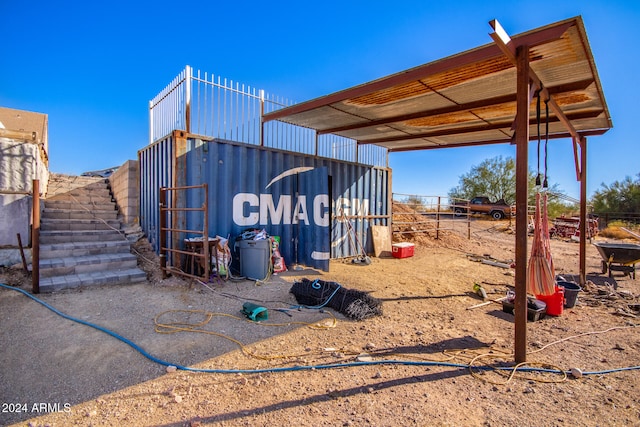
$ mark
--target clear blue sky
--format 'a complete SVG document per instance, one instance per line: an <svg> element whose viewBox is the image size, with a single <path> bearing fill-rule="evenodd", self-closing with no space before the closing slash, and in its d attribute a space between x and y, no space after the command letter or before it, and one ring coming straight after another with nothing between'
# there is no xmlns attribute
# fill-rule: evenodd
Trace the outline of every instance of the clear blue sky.
<svg viewBox="0 0 640 427"><path fill-rule="evenodd" d="M497 18L509 34L515 34L578 15L582 15L614 126L605 136L589 138L588 193L592 194L600 185L640 174L640 155L634 126L639 123L637 72L640 68L637 44L640 40L640 2L619 0L545 1L343 1L304 2L296 1L194 2L117 0L109 2L73 1L0 1L0 106L49 114L50 170L73 174L115 166L135 158L148 139L148 102L187 65L300 102L327 94L491 42L488 21ZM505 145L392 154L393 192L428 195L445 195L472 166L494 156L515 156L515 148ZM550 142L549 165L550 180L571 196L578 197L570 140L557 140ZM535 145L531 145L531 166L535 166Z"/></svg>

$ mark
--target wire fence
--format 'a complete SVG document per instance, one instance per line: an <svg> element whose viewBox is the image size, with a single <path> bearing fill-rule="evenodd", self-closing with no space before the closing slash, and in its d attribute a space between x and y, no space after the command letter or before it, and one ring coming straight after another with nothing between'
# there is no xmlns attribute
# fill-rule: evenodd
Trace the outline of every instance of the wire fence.
<svg viewBox="0 0 640 427"><path fill-rule="evenodd" d="M624 225L635 227L640 226L640 214L636 213L620 212L597 212L593 213L599 218L599 227L602 229L607 227L610 223L614 222L618 222Z"/></svg>
<svg viewBox="0 0 640 427"><path fill-rule="evenodd" d="M471 238L470 213L468 206L469 201L465 199L453 198L442 196L428 196L393 193L392 224L392 232L400 241L403 235L427 234L438 239L441 231L449 230L466 234L467 238Z"/></svg>

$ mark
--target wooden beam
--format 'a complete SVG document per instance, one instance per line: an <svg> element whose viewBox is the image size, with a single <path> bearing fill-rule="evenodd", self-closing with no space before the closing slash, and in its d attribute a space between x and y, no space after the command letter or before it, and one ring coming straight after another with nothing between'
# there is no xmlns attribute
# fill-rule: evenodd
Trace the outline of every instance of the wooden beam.
<svg viewBox="0 0 640 427"><path fill-rule="evenodd" d="M416 139L445 136L455 135L494 130L498 130L502 129L511 130L512 126L514 122L504 122L485 123L468 127L450 128L414 134L409 134L392 137L358 140L358 144L362 145L367 144L381 144L398 141L406 141ZM592 112L582 112L572 115L571 118L577 120L597 117L602 111L594 111ZM563 138L567 137L567 133L562 133L561 136L549 135L549 139ZM550 117L549 123L554 123L560 121L554 117ZM536 119L531 119L528 124L533 127L536 123ZM509 134L505 133L505 142L513 137ZM530 137L535 140L538 135Z"/></svg>
<svg viewBox="0 0 640 427"><path fill-rule="evenodd" d="M502 139L498 139L477 141L470 141L462 143L440 144L434 145L433 143L429 143L429 145L419 145L421 146L414 145L407 147L396 148L387 146L388 152L402 152L420 150L426 150L448 148L456 148L472 146L476 146L480 143L483 145L513 143L513 137L506 137ZM583 137L592 136L598 136L603 134L607 130L598 130L594 131L583 132ZM561 133L559 134L554 134L549 136L549 139L562 139L572 137L567 133ZM536 140L538 136L529 136L530 141ZM363 144L367 142L358 141L359 144Z"/></svg>
<svg viewBox="0 0 640 427"><path fill-rule="evenodd" d="M579 138L579 135L577 131L573 126L562 110L552 97L548 89L544 87L543 83L533 70L530 68L530 77L532 84L538 88L542 89L541 96L547 101L550 108L558 118L565 126L571 135L575 138ZM508 35L502 28L497 20L493 20L488 23L494 28L494 33L489 34L491 37L507 57L514 63L517 61L513 53L515 47Z"/></svg>
<svg viewBox="0 0 640 427"><path fill-rule="evenodd" d="M37 143L39 142L37 136L37 132L19 130L15 130L0 128L0 137L2 137L24 141L28 142Z"/></svg>
<svg viewBox="0 0 640 427"><path fill-rule="evenodd" d="M530 104L529 100L530 86L529 47L525 45L517 48L516 52L517 62L517 104L515 140L516 144L516 209L515 258L515 307L514 311L515 331L515 342L514 346L516 363L526 362L527 340L527 284L528 276L527 272L528 256L527 252L528 218L528 157Z"/></svg>
<svg viewBox="0 0 640 427"><path fill-rule="evenodd" d="M578 153L579 143L580 138L576 138L572 136L572 143L573 147L574 161L576 176L576 180L580 182L582 173L581 172L580 157Z"/></svg>
<svg viewBox="0 0 640 427"><path fill-rule="evenodd" d="M586 187L587 155L587 139L582 137L580 141L581 157L580 192L580 220L579 229L580 233L579 250L580 265L579 266L579 282L580 286L584 286L586 283L586 256L587 220L587 191Z"/></svg>
<svg viewBox="0 0 640 427"><path fill-rule="evenodd" d="M498 19L496 19L489 21L489 25L494 29L494 32L489 34L491 38L495 41L497 45L508 58L515 64L516 62L516 50L514 45L510 37L497 20Z"/></svg>
<svg viewBox="0 0 640 427"><path fill-rule="evenodd" d="M463 104L456 104L446 107L436 109L420 111L414 113L389 117L382 119L373 120L336 127L318 130L318 134L326 134L370 127L374 127L411 120L434 116L442 114L447 114L466 111L485 107L493 105L497 105L515 101L515 95L510 94L501 96L472 102Z"/></svg>
<svg viewBox="0 0 640 427"><path fill-rule="evenodd" d="M448 114L458 112L463 112L486 107L504 104L516 101L516 93L466 103L458 104L436 109L419 111L409 114L393 116L380 119L372 120L324 129L320 129L316 132L321 135L371 127L376 127L401 122L444 114ZM591 78L583 80L559 85L548 88L549 93L554 94L570 92L586 89L595 81ZM346 114L350 113L341 110L337 110ZM598 111L596 115L602 113L602 111ZM359 115L358 119L363 119Z"/></svg>

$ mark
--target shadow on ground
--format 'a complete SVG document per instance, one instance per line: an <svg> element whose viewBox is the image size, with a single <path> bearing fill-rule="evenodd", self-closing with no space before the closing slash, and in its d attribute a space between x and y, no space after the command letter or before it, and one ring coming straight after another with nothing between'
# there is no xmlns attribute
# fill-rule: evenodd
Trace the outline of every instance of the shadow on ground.
<svg viewBox="0 0 640 427"><path fill-rule="evenodd" d="M174 365L190 366L238 349L238 344L231 340L207 334L195 333L160 334L155 330L154 319L166 311L180 310L171 317L183 315L182 309L225 314L213 318L202 328L223 334L246 345L288 332L299 326L265 327L246 319L241 312L244 301L257 301L269 309L269 322L286 323L291 320L302 322L315 322L327 316L314 311L306 310L285 313L274 310L296 304L295 298L288 292L292 284L274 275L267 283L259 285L252 281L220 282L203 286L179 281L172 284L140 284L72 290L37 295L38 299L70 316L105 328L138 345L152 356ZM74 405L164 375L167 367L149 359L129 345L101 331L64 318L19 292L0 288L0 340L3 344L0 360L3 369L0 401L26 404L28 409L41 402ZM0 426L32 418L35 414L28 412L1 415Z"/></svg>

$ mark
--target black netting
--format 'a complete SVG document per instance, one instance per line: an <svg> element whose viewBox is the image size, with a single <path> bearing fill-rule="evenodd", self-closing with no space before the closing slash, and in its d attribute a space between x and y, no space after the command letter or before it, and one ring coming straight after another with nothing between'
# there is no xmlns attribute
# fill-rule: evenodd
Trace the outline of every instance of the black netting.
<svg viewBox="0 0 640 427"><path fill-rule="evenodd" d="M335 282L324 281L320 280L311 280L304 278L299 281L295 281L290 291L295 296L298 303L305 306L314 307L326 306L332 308L350 318L356 320L361 320L382 314L382 302L378 299L372 297L367 293L362 291L347 289Z"/></svg>

